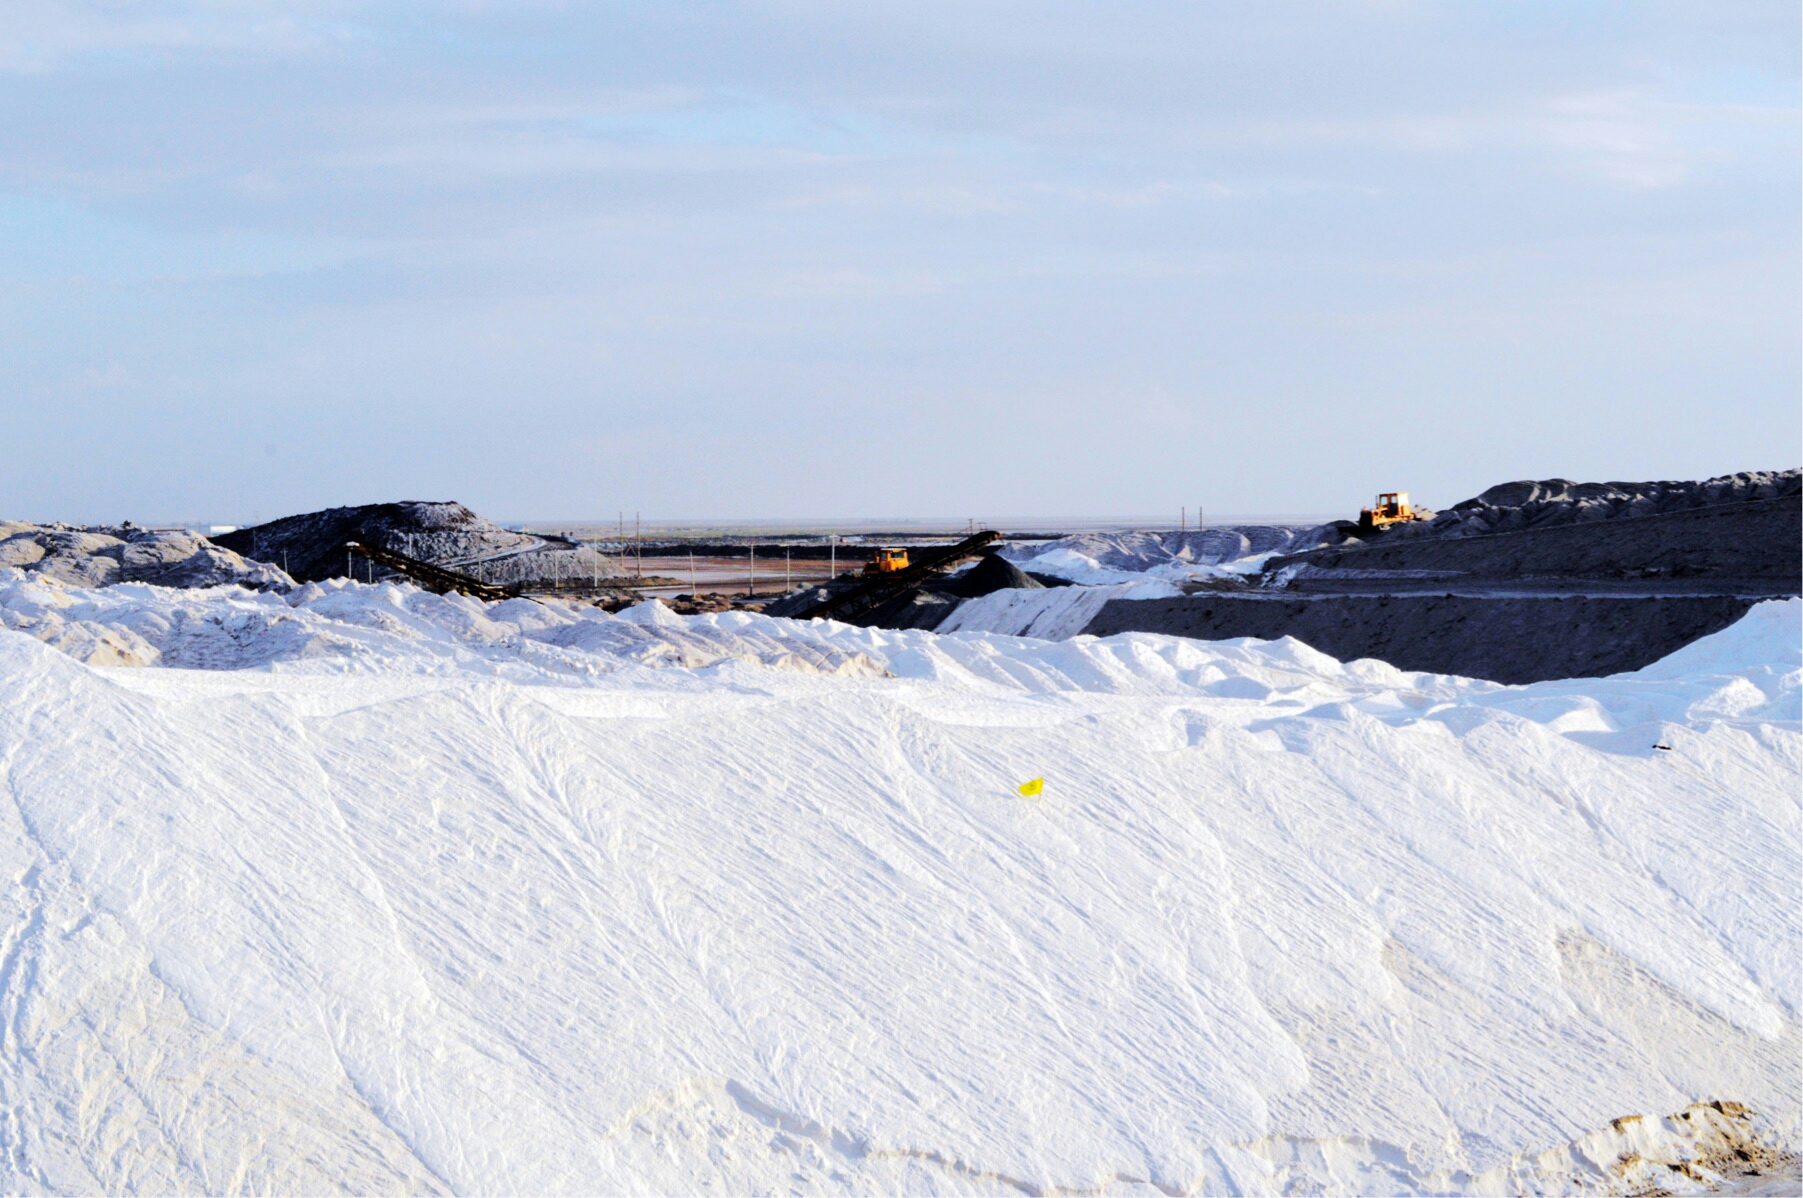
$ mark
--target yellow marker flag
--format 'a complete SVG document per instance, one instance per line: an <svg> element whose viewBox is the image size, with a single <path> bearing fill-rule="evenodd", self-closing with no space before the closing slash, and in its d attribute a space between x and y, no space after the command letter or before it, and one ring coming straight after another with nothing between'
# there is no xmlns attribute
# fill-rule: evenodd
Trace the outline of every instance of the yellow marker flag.
<svg viewBox="0 0 1803 1198"><path fill-rule="evenodd" d="M1018 790L1021 795L1027 797L1035 797L1040 795L1044 788L1044 780L1041 776L1019 786Z"/></svg>

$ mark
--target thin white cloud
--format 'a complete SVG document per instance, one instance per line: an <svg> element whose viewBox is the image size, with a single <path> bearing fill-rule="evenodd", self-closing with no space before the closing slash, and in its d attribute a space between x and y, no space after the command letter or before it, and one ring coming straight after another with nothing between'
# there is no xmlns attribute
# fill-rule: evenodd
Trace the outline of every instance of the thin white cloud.
<svg viewBox="0 0 1803 1198"><path fill-rule="evenodd" d="M291 54L355 40L355 30L342 20L344 6L333 4L290 5L218 1L192 3L112 3L93 0L11 0L0 8L0 73L45 74L85 56L149 52Z"/></svg>
<svg viewBox="0 0 1803 1198"><path fill-rule="evenodd" d="M291 484L328 503L383 461L340 455L335 423L352 418L422 445L408 460L410 487L480 500L459 481L479 477L513 512L756 497L775 512L788 483L699 441L688 462L663 462L695 427L755 428L797 477L839 477L846 442L905 432L909 410L1007 432L1011 450L1043 464L1044 503L1148 508L1167 474L1255 490L1279 441L1302 506L1319 506L1373 454L1417 455L1416 490L1465 471L1470 488L1531 471L1574 406L1622 431L1606 450L1667 474L1694 443L1714 445L1706 473L1797 428L1798 123L1793 5L1594 10L1585 21L1521 6L1411 3L1166 6L761 3L125 4L20 0L0 9L0 350L19 396L83 395L171 463L160 507L192 510L235 448L208 413L284 421L283 442L323 472ZM648 429L632 485L697 476L707 490L614 496L606 479L568 480L492 434L502 416L575 439ZM1713 422L1679 447L1653 416L1689 416L1698 388L1741 395L1755 418ZM995 476L976 447L941 460L946 503L1017 507L978 494ZM1351 429L1339 417L1347 396L1434 419ZM17 416L60 444L82 439L49 401ZM126 370L131 388L80 388L94 364ZM46 475L29 485L76 497L83 483ZM0 515L28 483L0 477ZM1157 396L1114 423L1123 396ZM1499 410L1529 436L1482 423ZM1100 425L1120 443L1094 453Z"/></svg>

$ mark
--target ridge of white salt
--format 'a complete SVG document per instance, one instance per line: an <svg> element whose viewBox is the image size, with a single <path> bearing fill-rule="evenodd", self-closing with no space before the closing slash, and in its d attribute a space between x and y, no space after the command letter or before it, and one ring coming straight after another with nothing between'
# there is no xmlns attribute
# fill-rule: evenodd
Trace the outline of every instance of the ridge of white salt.
<svg viewBox="0 0 1803 1198"><path fill-rule="evenodd" d="M82 592L0 574L0 864L11 881L0 936L0 1071L12 1129L0 1176L7 1190L988 1191L996 1190L1473 1192L1691 1186L1800 1145L1801 831L1798 601L1762 605L1740 623L1636 674L1515 687L1333 660L1294 641L1201 643L1141 634L1048 642L975 632L944 637L730 613L692 617L426 595L403 586L310 586L284 596L126 586ZM108 638L139 658L160 668L95 668L74 657ZM1015 787L1042 775L1045 797L1023 801Z"/></svg>
<svg viewBox="0 0 1803 1198"><path fill-rule="evenodd" d="M1328 526L1243 525L1210 527L1187 532L1134 530L1076 534L1053 542L1009 548L1003 552L1024 569L1085 585L1105 585L1140 580L1148 576L1175 583L1257 573L1270 558L1279 554L1299 552L1329 542L1334 535Z"/></svg>
<svg viewBox="0 0 1803 1198"><path fill-rule="evenodd" d="M1008 588L960 603L936 628L937 633L966 632L985 632L1050 640L1066 639L1080 634L1111 599L1150 599L1178 597L1183 592L1162 580L1148 580L1142 577L1125 582L1100 585L1076 585L1032 590Z"/></svg>

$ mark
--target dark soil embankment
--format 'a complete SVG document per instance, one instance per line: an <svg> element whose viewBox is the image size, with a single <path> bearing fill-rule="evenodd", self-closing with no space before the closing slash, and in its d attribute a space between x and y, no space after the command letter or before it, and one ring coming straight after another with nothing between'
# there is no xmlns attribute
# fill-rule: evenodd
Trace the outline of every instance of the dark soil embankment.
<svg viewBox="0 0 1803 1198"><path fill-rule="evenodd" d="M970 569L945 581L941 588L947 593L960 598L980 597L1004 589L1044 589L1044 584L1033 578L998 553L989 553Z"/></svg>
<svg viewBox="0 0 1803 1198"><path fill-rule="evenodd" d="M1406 670L1453 674L1515 684L1570 677L1597 676L1642 668L1699 638L1724 629L1744 615L1756 599L1731 596L1596 597L1516 597L1360 595L1293 599L1217 596L1154 600L1118 600L1107 603L1084 631L1095 636L1136 630L1211 640L1251 637L1270 640L1289 635L1343 661L1374 657Z"/></svg>
<svg viewBox="0 0 1803 1198"><path fill-rule="evenodd" d="M1496 485L1477 496L1436 513L1430 521L1398 525L1382 535L1389 539L1425 536L1478 536L1535 527L1623 519L1794 496L1803 491L1803 470L1749 471L1698 481L1592 482L1580 483L1565 479L1523 480Z"/></svg>
<svg viewBox="0 0 1803 1198"><path fill-rule="evenodd" d="M1639 516L1564 523L1472 536L1377 536L1365 541L1272 560L1269 570L1298 566L1297 590L1317 581L1369 579L1375 584L1389 578L1498 580L1569 579L1662 579L1754 585L1754 589L1796 590L1803 585L1803 507L1797 494L1782 497Z"/></svg>
<svg viewBox="0 0 1803 1198"><path fill-rule="evenodd" d="M560 538L523 534L501 527L455 502L404 501L335 508L288 517L213 537L212 541L248 558L279 565L301 582L341 577L354 570L354 577L371 580L392 577L387 569L347 557L346 542L353 541L461 573L490 584L570 589L585 579L593 590L625 571L623 562Z"/></svg>
<svg viewBox="0 0 1803 1198"><path fill-rule="evenodd" d="M536 548L541 540L501 528L458 503L405 501L334 508L287 517L210 538L216 543L255 560L282 565L300 582L343 576L347 570L346 542L354 541L446 567L462 559Z"/></svg>
<svg viewBox="0 0 1803 1198"><path fill-rule="evenodd" d="M850 617L848 622L865 627L930 630L936 628L964 600L939 590L932 590L922 587L909 592L862 615Z"/></svg>
<svg viewBox="0 0 1803 1198"><path fill-rule="evenodd" d="M1045 586L996 552L986 553L974 566L954 576L934 578L863 615L850 618L849 622L863 626L899 629L933 629L962 601L1005 589L1041 589ZM764 607L765 615L797 616L831 597L862 585L866 580L861 577L855 580L839 580L798 590Z"/></svg>

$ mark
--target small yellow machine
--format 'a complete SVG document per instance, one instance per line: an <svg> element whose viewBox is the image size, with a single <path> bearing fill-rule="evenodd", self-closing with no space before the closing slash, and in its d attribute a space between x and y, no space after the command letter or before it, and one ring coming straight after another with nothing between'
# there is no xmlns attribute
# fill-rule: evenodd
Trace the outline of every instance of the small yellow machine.
<svg viewBox="0 0 1803 1198"><path fill-rule="evenodd" d="M910 563L907 550L900 548L885 548L877 548L875 558L865 566L864 572L868 577L898 572L907 569Z"/></svg>
<svg viewBox="0 0 1803 1198"><path fill-rule="evenodd" d="M1374 507L1361 509L1358 525L1361 531L1375 531L1393 524L1423 519L1410 506L1408 493L1404 492L1379 493Z"/></svg>

